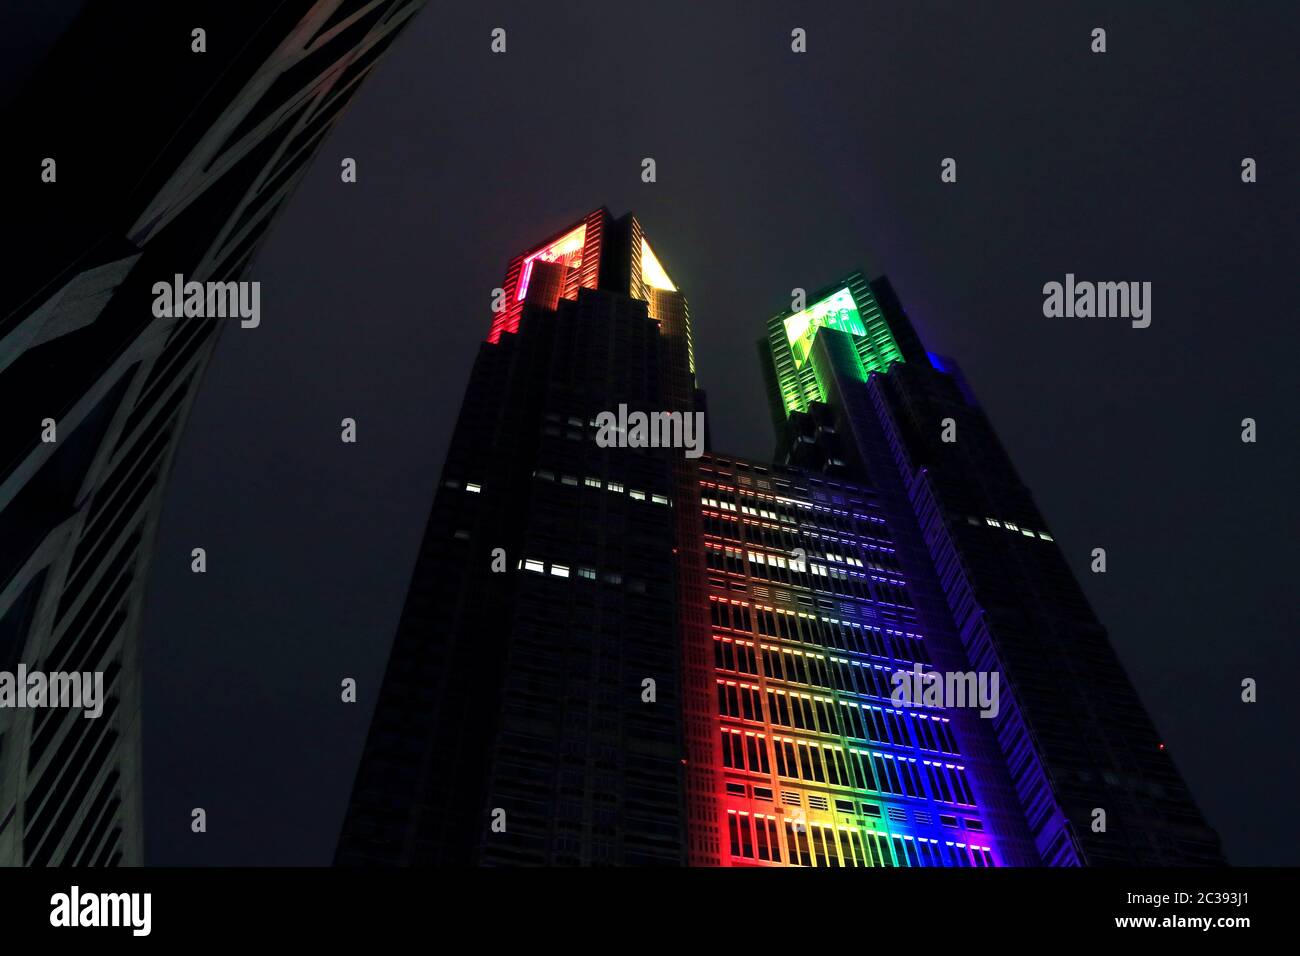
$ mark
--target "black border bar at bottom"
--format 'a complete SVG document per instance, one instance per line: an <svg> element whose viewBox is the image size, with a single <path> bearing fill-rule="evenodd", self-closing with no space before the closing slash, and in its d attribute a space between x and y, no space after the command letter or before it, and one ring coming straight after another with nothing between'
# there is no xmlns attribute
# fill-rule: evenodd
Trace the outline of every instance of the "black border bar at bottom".
<svg viewBox="0 0 1300 956"><path fill-rule="evenodd" d="M334 952L341 943L411 939L461 949L468 943L495 948L517 934L525 944L607 948L643 939L677 946L702 938L743 943L844 944L1025 939L1066 945L1081 936L1182 941L1197 937L1226 941L1257 931L1279 933L1297 918L1289 904L1298 879L1295 868L1232 868L1197 870L744 870L664 869L548 870L183 869L140 868L115 870L0 869L0 921L6 942L48 938L94 945L200 944L281 941L327 944ZM144 894L148 894L148 934L136 933L143 921ZM84 926L83 921L114 921L128 925ZM73 886L79 913L73 917Z"/></svg>

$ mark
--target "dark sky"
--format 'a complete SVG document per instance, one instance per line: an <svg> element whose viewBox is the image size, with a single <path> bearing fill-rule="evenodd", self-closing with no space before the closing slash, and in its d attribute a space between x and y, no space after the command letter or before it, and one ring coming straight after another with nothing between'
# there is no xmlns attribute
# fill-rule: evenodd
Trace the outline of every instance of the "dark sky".
<svg viewBox="0 0 1300 956"><path fill-rule="evenodd" d="M855 268L890 276L929 348L958 358L1082 581L1192 790L1236 863L1295 863L1296 717L1294 308L1297 253L1297 24L1239 4L1127 4L763 3L739 2L431 4L400 39L327 140L252 271L262 283L262 327L226 329L180 446L157 544L145 631L146 850L149 863L328 863L461 392L509 256L599 205L636 213L693 311L700 379L709 392L715 448L762 458L773 444L753 341L796 286L814 289ZM1044 319L1041 287L1070 271L1083 279L1152 281L1153 325L1138 331L1122 320ZM1088 573L1088 552L1099 545L1110 555L1106 576ZM339 702L341 678L359 680L361 704ZM1259 678L1260 703L1239 702L1244 676ZM207 808L209 833L190 834L190 808ZM506 27L509 53L489 54L489 31ZM958 159L958 184L939 183L940 159ZM340 183L340 158L358 159L359 183ZM206 547L210 572L190 574L189 551ZM1107 28L1109 53L1088 52L1092 27ZM340 443L339 420L357 418L359 443ZM1238 422L1258 418L1259 443L1243 445ZM806 56L788 50L793 26L809 31ZM1259 183L1239 181L1243 156L1259 160ZM656 158L658 183L640 182L640 161Z"/></svg>

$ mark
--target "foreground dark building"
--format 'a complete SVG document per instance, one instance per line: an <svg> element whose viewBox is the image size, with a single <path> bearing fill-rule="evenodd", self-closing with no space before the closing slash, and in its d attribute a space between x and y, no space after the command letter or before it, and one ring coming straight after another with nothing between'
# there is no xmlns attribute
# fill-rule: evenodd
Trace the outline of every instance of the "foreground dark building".
<svg viewBox="0 0 1300 956"><path fill-rule="evenodd" d="M88 2L0 118L8 146L2 152L6 223L11 238L0 295L0 606L0 670L102 671L108 700L101 718L85 720L77 709L0 710L0 865L115 865L141 862L139 632L145 581L169 467L196 389L223 327L236 323L232 334L258 334L237 318L155 317L153 285L160 281L227 282L244 279L269 226L356 90L421 4L420 0L286 0L248 5L209 1L177 2Z"/></svg>
<svg viewBox="0 0 1300 956"><path fill-rule="evenodd" d="M771 319L760 345L779 442L775 463L729 458L684 441L637 447L631 426L611 440L602 422L613 411L704 415L704 397L695 384L689 310L631 215L616 219L601 208L511 261L500 306L475 362L408 594L336 854L338 864L657 864L843 866L1169 865L1222 863L1217 838L1201 818L1036 507L954 364L927 354L888 283L855 274ZM947 699L915 707L894 698L894 674L915 669L934 674L997 674L1001 687L996 714Z"/></svg>

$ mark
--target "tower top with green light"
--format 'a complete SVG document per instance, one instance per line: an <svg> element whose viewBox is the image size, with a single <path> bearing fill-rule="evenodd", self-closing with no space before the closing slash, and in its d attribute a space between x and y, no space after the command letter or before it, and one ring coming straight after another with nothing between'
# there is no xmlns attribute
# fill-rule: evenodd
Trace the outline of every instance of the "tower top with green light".
<svg viewBox="0 0 1300 956"><path fill-rule="evenodd" d="M810 402L827 400L810 358L814 340L821 329L833 329L851 336L864 382L873 371L885 372L893 362L905 361L905 350L890 320L877 297L877 289L861 272L854 272L841 281L821 290L800 310L791 309L772 317L767 324L768 335L759 345L769 362L770 383L784 418L797 411L807 411ZM892 292L883 279L877 285L885 292L887 306L897 304ZM904 342L915 337L908 325L903 336Z"/></svg>

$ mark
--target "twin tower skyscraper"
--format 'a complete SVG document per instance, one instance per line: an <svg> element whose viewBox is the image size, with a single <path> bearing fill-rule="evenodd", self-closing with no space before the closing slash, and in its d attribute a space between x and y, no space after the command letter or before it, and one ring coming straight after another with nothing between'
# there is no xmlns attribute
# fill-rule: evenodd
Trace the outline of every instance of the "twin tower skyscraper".
<svg viewBox="0 0 1300 956"><path fill-rule="evenodd" d="M688 304L654 253L637 218L601 208L511 260L488 336L477 355L411 581L335 857L340 865L446 864L872 866L1184 865L1223 863L1217 837L1202 818L1042 517L955 363L927 353L887 280L851 273L755 328L778 440L775 462L647 443L597 440L611 413L702 414ZM999 688L996 709L958 700L898 702L896 674L920 672Z"/></svg>

